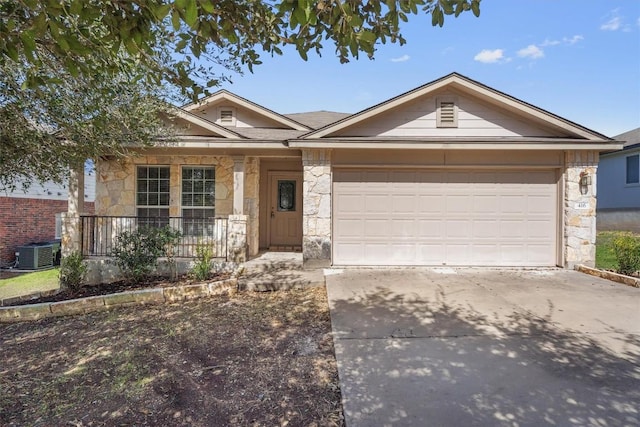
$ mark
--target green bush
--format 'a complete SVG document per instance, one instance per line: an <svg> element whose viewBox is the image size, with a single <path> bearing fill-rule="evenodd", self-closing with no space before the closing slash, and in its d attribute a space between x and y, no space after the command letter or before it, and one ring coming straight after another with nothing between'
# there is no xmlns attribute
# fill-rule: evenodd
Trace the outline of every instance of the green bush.
<svg viewBox="0 0 640 427"><path fill-rule="evenodd" d="M76 293L82 285L87 271L87 266L80 252L75 251L70 254L61 258L61 261L59 275L59 280L60 286L64 289L68 289Z"/></svg>
<svg viewBox="0 0 640 427"><path fill-rule="evenodd" d="M626 275L631 275L640 270L640 236L636 236L630 233L622 233L613 240L612 245L618 265L617 272Z"/></svg>
<svg viewBox="0 0 640 427"><path fill-rule="evenodd" d="M146 279L155 269L161 256L166 256L171 266L173 259L174 250L181 236L181 232L167 226L162 228L154 227L141 227L131 231L125 231L118 235L111 253L114 258L113 262L118 266L125 277L135 283L139 283ZM172 276L175 268L171 268Z"/></svg>
<svg viewBox="0 0 640 427"><path fill-rule="evenodd" d="M209 279L211 276L211 272L213 256L213 248L209 245L199 243L196 247L196 259L193 267L191 271L192 276L197 280L202 281Z"/></svg>

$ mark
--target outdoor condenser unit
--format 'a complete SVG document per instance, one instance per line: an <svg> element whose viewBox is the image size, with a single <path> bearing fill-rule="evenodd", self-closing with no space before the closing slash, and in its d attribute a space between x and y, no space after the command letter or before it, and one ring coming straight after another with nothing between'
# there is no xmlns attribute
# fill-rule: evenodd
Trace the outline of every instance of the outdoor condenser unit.
<svg viewBox="0 0 640 427"><path fill-rule="evenodd" d="M23 246L18 247L18 269L32 270L50 267L53 266L53 244L48 244L40 245L35 244L31 245Z"/></svg>

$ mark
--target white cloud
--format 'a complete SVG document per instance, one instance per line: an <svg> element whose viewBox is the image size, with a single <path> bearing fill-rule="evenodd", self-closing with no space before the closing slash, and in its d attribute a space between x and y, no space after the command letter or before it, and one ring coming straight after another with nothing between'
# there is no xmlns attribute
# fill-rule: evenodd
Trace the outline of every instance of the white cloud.
<svg viewBox="0 0 640 427"><path fill-rule="evenodd" d="M545 41L539 45L543 47L551 46L555 46L561 44L561 41L557 40L553 40L545 39Z"/></svg>
<svg viewBox="0 0 640 427"><path fill-rule="evenodd" d="M584 37L581 35L574 35L574 36L570 38L566 37L563 38L563 42L564 42L567 44L572 45L584 40Z"/></svg>
<svg viewBox="0 0 640 427"><path fill-rule="evenodd" d="M544 57L544 53L542 49L533 44L526 47L527 48L520 49L517 53L518 56L523 58L527 58L536 59Z"/></svg>
<svg viewBox="0 0 640 427"><path fill-rule="evenodd" d="M605 23L600 26L600 29L606 31L615 31L619 30L622 26L622 18L618 16L615 16L609 20Z"/></svg>
<svg viewBox="0 0 640 427"><path fill-rule="evenodd" d="M484 49L475 56L473 60L484 63L495 63L500 61L504 59L504 53L503 49L496 49L494 50Z"/></svg>
<svg viewBox="0 0 640 427"><path fill-rule="evenodd" d="M545 39L542 43L539 44L540 47L544 47L555 46L563 44L569 45L573 45L583 40L585 38L581 35L575 35L571 37L564 37L560 40Z"/></svg>
<svg viewBox="0 0 640 427"><path fill-rule="evenodd" d="M401 62L405 62L409 60L410 58L410 56L406 54L399 57L390 59L392 60L390 61L396 63Z"/></svg>

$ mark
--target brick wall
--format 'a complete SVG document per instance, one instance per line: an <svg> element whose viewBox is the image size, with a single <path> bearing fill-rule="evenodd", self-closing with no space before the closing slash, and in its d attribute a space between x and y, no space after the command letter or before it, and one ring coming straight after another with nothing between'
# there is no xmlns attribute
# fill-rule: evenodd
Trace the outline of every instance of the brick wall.
<svg viewBox="0 0 640 427"><path fill-rule="evenodd" d="M0 265L4 265L14 261L16 248L33 242L48 241L55 239L55 214L67 211L67 201L20 198L0 197ZM85 202L85 212L94 213L94 202Z"/></svg>

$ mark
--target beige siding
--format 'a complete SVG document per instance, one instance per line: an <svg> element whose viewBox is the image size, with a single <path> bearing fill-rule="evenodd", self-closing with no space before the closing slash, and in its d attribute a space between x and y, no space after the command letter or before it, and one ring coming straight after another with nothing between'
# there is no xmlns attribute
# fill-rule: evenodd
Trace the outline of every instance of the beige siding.
<svg viewBox="0 0 640 427"><path fill-rule="evenodd" d="M281 128L285 127L284 125L254 112L250 110L236 105L225 100L222 100L216 103L210 103L205 106L203 111L197 110L192 111L193 114L219 124L218 119L218 107L230 107L235 109L236 115L236 122L235 127L242 128L252 127L257 128Z"/></svg>
<svg viewBox="0 0 640 427"><path fill-rule="evenodd" d="M465 137L478 136L485 137L555 136L548 130L534 125L505 110L501 110L490 104L480 102L472 98L448 92L418 99L387 112L338 133L341 136L417 137ZM437 128L436 98L447 95L451 95L457 97L458 113L458 128Z"/></svg>
<svg viewBox="0 0 640 427"><path fill-rule="evenodd" d="M563 152L533 151L513 151L509 152L494 150L398 150L345 150L334 150L332 156L334 166L357 166L402 167L421 167L462 166L483 165L483 167L523 166L532 167L559 167L563 165Z"/></svg>

